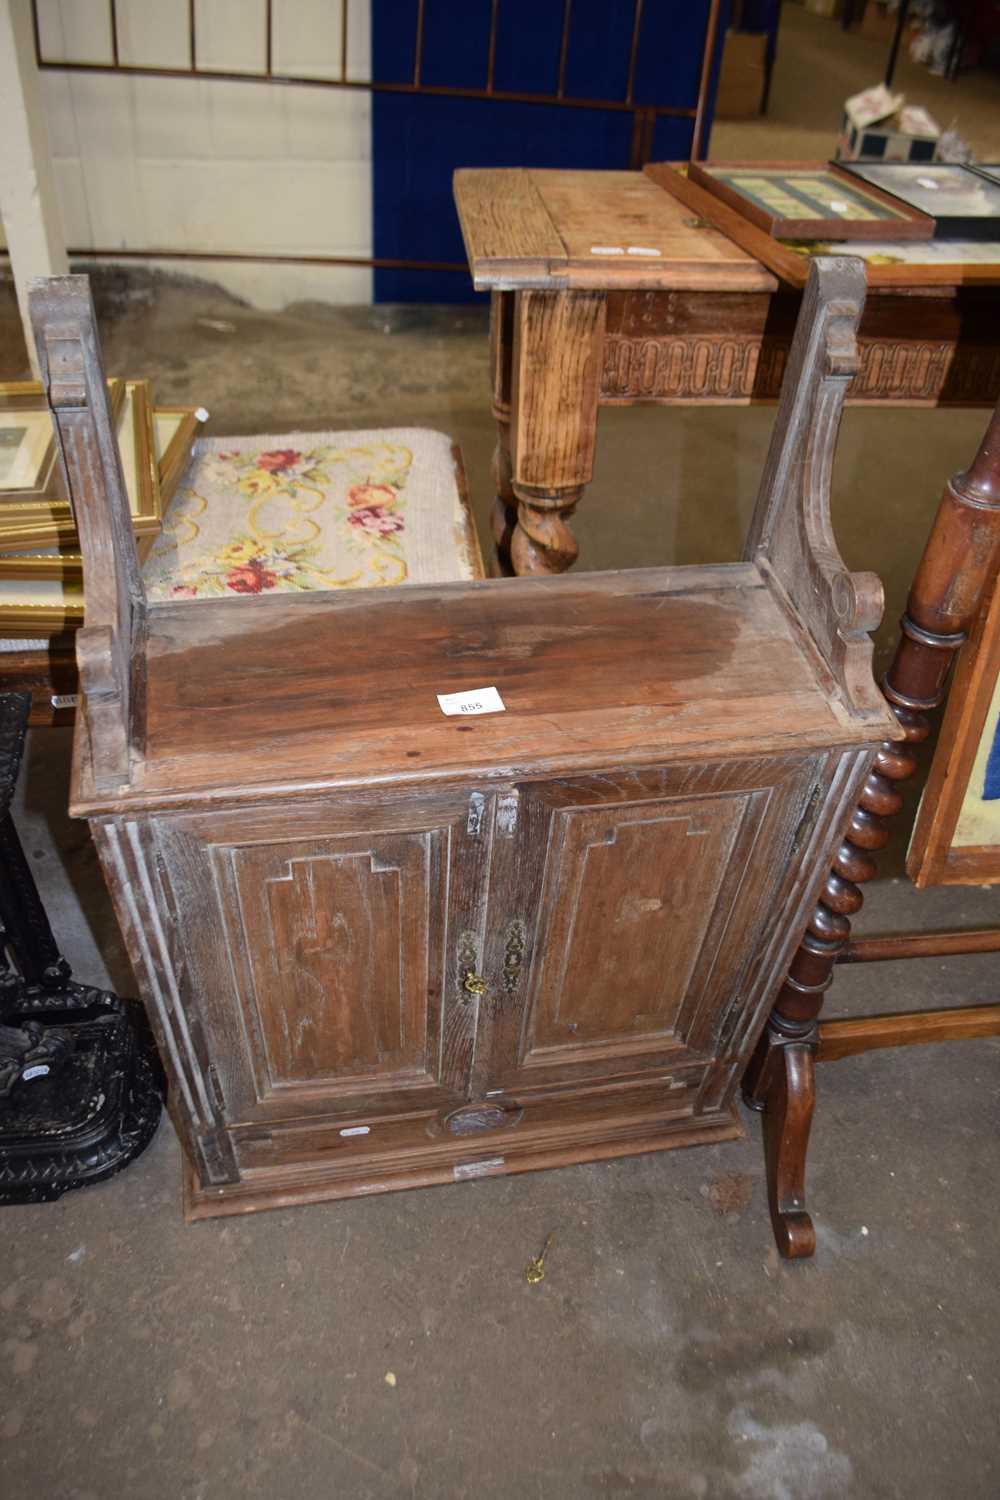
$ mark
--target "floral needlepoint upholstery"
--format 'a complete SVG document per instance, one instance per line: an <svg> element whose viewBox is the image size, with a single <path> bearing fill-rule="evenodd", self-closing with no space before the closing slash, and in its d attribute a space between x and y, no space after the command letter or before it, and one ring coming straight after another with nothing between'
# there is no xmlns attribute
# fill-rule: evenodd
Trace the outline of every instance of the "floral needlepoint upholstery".
<svg viewBox="0 0 1000 1500"><path fill-rule="evenodd" d="M191 464L166 513L162 530L143 567L150 600L204 599L225 596L471 580L483 576L482 562L465 495L458 452L445 434L417 428L204 439L199 441Z"/></svg>

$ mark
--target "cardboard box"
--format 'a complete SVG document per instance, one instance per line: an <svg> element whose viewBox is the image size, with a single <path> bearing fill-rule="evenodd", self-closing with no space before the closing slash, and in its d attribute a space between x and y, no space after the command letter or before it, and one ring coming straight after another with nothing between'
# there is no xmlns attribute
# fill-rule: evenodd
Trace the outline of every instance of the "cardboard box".
<svg viewBox="0 0 1000 1500"><path fill-rule="evenodd" d="M716 120L751 118L760 114L765 80L765 58L768 38L766 33L754 33L728 30L725 37L715 112Z"/></svg>
<svg viewBox="0 0 1000 1500"><path fill-rule="evenodd" d="M934 119L920 106L906 106L903 94L892 95L883 83L850 97L845 103L836 157L841 160L874 160L890 162L931 161L935 157L940 129Z"/></svg>

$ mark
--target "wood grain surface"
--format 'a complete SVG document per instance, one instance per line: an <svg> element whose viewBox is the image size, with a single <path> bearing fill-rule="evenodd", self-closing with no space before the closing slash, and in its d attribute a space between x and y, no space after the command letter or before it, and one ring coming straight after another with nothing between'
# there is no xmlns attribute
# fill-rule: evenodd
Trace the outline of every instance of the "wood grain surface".
<svg viewBox="0 0 1000 1500"><path fill-rule="evenodd" d="M600 766L658 756L669 758L857 742L858 730L834 700L808 640L793 616L775 598L757 566L735 564L417 588L155 605L150 610L147 656L148 690L144 760L135 763L130 785L105 798L95 790L81 745L73 807L77 814L220 797L251 799L267 788L349 787L383 777L419 782L473 767L496 779L530 767L540 774L558 766ZM466 720L444 717L436 694L497 686L507 711ZM886 732L882 714L870 717L868 738Z"/></svg>
<svg viewBox="0 0 1000 1500"><path fill-rule="evenodd" d="M455 173L454 192L476 289L670 289L772 291L777 282L756 260L709 223L702 223L642 173L507 169L463 170Z"/></svg>

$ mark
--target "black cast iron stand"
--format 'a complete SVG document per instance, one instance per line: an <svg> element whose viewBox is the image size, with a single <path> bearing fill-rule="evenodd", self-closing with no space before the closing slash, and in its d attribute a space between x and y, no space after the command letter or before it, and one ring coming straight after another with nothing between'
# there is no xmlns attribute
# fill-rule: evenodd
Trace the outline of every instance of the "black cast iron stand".
<svg viewBox="0 0 1000 1500"><path fill-rule="evenodd" d="M138 1009L113 994L74 982L69 965L59 951L9 811L22 757L30 699L27 693L0 694L0 1204L51 1201L66 1191L111 1177L142 1152L154 1134L162 1107L155 1055L137 1033L131 1014Z"/></svg>

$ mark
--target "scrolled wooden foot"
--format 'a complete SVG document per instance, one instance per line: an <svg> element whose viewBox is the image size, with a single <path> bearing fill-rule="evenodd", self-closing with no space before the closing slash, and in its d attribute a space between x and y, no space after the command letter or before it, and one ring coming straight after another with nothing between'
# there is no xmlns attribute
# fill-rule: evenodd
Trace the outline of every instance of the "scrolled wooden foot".
<svg viewBox="0 0 1000 1500"><path fill-rule="evenodd" d="M777 1248L785 1259L809 1258L815 1253L816 1239L813 1223L805 1205L805 1174L809 1137L815 1102L815 1040L787 1041L768 1031L755 1059L756 1077L749 1071L744 1096L748 1105L762 1113L769 1209Z"/></svg>
<svg viewBox="0 0 1000 1500"><path fill-rule="evenodd" d="M576 539L567 523L583 493L582 487L548 494L528 492L524 486L514 486L518 501L517 522L511 541L511 558L515 573L520 576L560 574L570 568L577 558L579 549Z"/></svg>

